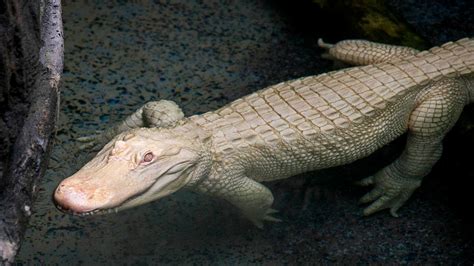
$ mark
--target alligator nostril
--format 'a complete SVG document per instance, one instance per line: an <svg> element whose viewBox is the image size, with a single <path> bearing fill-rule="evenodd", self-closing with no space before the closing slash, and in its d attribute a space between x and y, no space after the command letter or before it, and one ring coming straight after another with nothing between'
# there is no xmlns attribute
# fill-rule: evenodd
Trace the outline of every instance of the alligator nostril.
<svg viewBox="0 0 474 266"><path fill-rule="evenodd" d="M64 184L61 184L56 188L55 193L62 193L62 188L66 187L65 186Z"/></svg>
<svg viewBox="0 0 474 266"><path fill-rule="evenodd" d="M73 184L68 183L58 185L53 196L53 199L58 209L70 213L81 213L90 211L94 209L92 205L94 204L93 197L94 199L95 194L87 190L78 187Z"/></svg>

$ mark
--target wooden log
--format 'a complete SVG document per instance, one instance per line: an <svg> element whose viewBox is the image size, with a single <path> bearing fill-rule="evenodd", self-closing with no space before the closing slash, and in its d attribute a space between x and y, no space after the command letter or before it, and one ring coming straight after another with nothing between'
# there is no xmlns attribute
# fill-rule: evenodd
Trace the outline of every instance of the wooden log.
<svg viewBox="0 0 474 266"><path fill-rule="evenodd" d="M0 42L0 99L3 127L1 137L12 143L11 148L3 152L6 157L1 159L4 165L0 185L0 263L8 264L12 263L20 245L31 212L31 208L37 189L37 185L46 168L54 133L59 104L59 87L63 66L63 33L60 0L29 1L25 0L6 0L0 2L0 33L5 37ZM17 116L25 115L22 119Z"/></svg>

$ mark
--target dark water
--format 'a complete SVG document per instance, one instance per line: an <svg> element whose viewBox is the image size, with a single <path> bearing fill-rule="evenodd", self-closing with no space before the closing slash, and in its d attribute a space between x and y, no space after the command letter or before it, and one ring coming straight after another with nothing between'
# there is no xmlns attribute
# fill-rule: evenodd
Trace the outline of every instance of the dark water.
<svg viewBox="0 0 474 266"><path fill-rule="evenodd" d="M296 8L282 2L250 1L165 1L154 3L120 1L111 5L96 1L66 2L64 8L65 41L66 45L64 82L59 130L49 169L44 178L28 231L17 261L28 264L222 264L292 264L377 262L454 263L472 262L473 240L469 222L462 209L464 197L452 197L453 191L462 191L462 177L474 177L456 152L465 141L472 150L474 145L472 130L465 124L473 124L466 114L448 140L447 155L454 159L443 159L434 171L440 176L455 173L455 184L434 174L401 211L402 218L394 219L384 212L364 219L356 200L366 191L347 182L323 185L313 184L309 175L269 184L276 198L275 207L280 210L281 223L269 224L261 231L245 220L227 203L185 191L181 191L159 201L121 213L94 217L73 217L56 211L51 201L51 193L59 181L75 172L94 155L79 151L75 138L93 133L119 121L149 100L169 99L177 102L188 115L215 109L236 98L280 81L331 70L331 63L322 60L314 40L330 31L329 23L321 25L322 29L304 26L308 19L295 17ZM322 172L328 180L373 172L386 162L370 159L365 163ZM387 160L396 156L404 142L400 140L379 155Z"/></svg>

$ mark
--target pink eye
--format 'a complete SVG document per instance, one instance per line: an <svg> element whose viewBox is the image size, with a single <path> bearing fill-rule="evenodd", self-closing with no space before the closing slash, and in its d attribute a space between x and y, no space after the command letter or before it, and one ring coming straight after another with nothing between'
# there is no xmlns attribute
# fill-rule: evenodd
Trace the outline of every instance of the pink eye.
<svg viewBox="0 0 474 266"><path fill-rule="evenodd" d="M153 160L154 156L152 152L149 152L145 154L143 158L143 162L151 162Z"/></svg>

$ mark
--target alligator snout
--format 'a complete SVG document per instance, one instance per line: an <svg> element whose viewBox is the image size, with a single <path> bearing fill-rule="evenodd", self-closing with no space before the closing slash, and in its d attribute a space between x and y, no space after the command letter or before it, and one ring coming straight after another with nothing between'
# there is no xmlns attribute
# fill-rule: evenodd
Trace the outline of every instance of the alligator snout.
<svg viewBox="0 0 474 266"><path fill-rule="evenodd" d="M97 209L96 208L93 200L94 198L95 190L87 191L83 188L81 186L68 184L67 179L58 186L54 193L53 198L56 205L61 211L69 212L75 214L83 214L91 212Z"/></svg>

